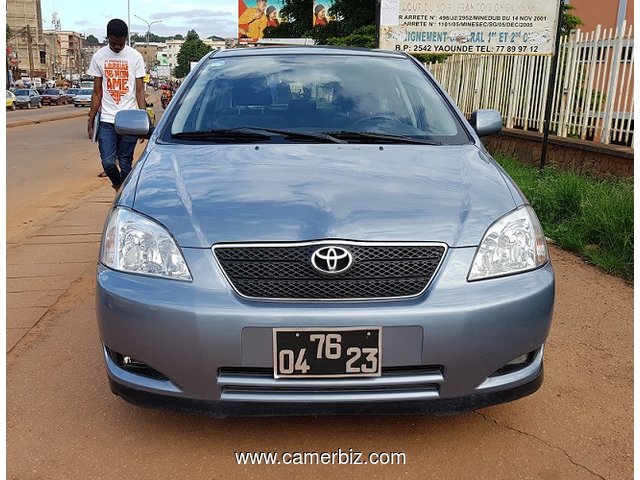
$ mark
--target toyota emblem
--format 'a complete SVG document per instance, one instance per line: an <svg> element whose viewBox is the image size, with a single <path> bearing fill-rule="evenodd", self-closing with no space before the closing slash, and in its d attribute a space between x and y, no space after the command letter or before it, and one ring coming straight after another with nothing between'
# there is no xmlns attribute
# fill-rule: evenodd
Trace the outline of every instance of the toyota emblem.
<svg viewBox="0 0 640 480"><path fill-rule="evenodd" d="M345 248L337 246L327 246L316 249L311 256L311 263L314 268L320 272L326 274L339 274L344 272L351 267L353 260L352 254Z"/></svg>

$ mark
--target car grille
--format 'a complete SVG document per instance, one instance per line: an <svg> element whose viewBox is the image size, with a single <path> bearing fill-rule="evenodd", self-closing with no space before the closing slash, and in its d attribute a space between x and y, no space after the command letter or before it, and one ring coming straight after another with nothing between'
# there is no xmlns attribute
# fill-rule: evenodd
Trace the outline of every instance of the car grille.
<svg viewBox="0 0 640 480"><path fill-rule="evenodd" d="M272 369L258 368L221 368L218 373L217 383L221 390L221 400L237 401L282 402L320 402L331 401L335 402L413 400L427 400L439 398L439 387L445 380L442 366L432 366L408 367L383 367L381 377L367 378L303 379L274 379Z"/></svg>
<svg viewBox="0 0 640 480"><path fill-rule="evenodd" d="M367 244L344 242L315 242L302 244L256 245L221 245L213 247L215 256L236 291L244 297L266 299L335 300L383 299L417 296L425 290L443 258L446 248L443 244ZM342 247L349 250L353 257L353 263L350 269L341 274L322 274L311 265L311 256L318 248L329 245Z"/></svg>

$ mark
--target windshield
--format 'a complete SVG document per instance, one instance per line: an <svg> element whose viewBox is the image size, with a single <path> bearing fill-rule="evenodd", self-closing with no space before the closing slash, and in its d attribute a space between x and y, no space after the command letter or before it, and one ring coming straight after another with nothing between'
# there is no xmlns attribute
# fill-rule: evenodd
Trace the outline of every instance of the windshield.
<svg viewBox="0 0 640 480"><path fill-rule="evenodd" d="M29 94L29 90L23 89L19 89L15 91L15 95L18 96L28 96Z"/></svg>
<svg viewBox="0 0 640 480"><path fill-rule="evenodd" d="M276 129L299 132L328 134L352 142L370 142L376 140L375 135L354 135L354 133L385 134L384 141L392 141L391 136L435 142L439 144L460 144L471 142L452 111L434 85L412 60L400 57L396 58L354 55L302 55L282 54L276 55L227 57L223 59L212 58L186 90L171 118L163 136L165 140L193 138L195 132L203 133L221 131L227 142L229 129L248 128ZM202 135L203 139L215 141L215 135ZM286 136L280 136L276 141L288 141Z"/></svg>
<svg viewBox="0 0 640 480"><path fill-rule="evenodd" d="M48 89L44 91L44 94L49 95L57 95L61 92L59 90L53 89Z"/></svg>
<svg viewBox="0 0 640 480"><path fill-rule="evenodd" d="M78 95L92 95L93 91L94 90L88 89L83 89L78 92Z"/></svg>

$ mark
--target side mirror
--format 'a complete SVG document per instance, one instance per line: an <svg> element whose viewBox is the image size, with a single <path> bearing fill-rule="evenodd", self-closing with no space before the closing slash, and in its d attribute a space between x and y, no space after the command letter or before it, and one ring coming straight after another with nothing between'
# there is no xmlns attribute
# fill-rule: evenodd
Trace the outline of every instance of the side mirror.
<svg viewBox="0 0 640 480"><path fill-rule="evenodd" d="M499 111L488 109L481 109L475 111L471 114L470 123L476 132L478 136L482 137L483 136L493 135L499 133L502 128L502 117Z"/></svg>
<svg viewBox="0 0 640 480"><path fill-rule="evenodd" d="M116 113L114 126L117 133L123 135L127 135L145 138L149 138L153 129L150 118L146 110L134 109L136 110L124 110Z"/></svg>

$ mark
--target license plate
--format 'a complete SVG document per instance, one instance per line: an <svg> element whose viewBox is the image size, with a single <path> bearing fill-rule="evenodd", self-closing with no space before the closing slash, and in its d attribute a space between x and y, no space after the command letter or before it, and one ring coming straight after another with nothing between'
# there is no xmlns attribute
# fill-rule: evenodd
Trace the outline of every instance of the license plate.
<svg viewBox="0 0 640 480"><path fill-rule="evenodd" d="M381 375L381 327L356 327L352 328L319 329L315 328L273 328L274 378L319 378L360 377L375 377Z"/></svg>

